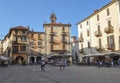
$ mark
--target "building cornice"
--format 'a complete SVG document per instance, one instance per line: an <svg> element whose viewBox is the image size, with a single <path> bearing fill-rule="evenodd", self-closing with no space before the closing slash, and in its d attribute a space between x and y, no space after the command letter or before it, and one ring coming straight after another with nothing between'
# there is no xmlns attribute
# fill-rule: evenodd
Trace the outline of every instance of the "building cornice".
<svg viewBox="0 0 120 83"><path fill-rule="evenodd" d="M43 27L48 26L66 26L70 27L72 25L70 24L63 24L59 23L61 24L55 23L51 24L53 23L49 24L43 24Z"/></svg>

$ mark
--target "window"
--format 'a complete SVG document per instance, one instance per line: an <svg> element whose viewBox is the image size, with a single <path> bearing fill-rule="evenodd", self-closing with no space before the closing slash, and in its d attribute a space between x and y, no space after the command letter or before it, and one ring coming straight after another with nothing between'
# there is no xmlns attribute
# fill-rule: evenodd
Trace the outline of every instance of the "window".
<svg viewBox="0 0 120 83"><path fill-rule="evenodd" d="M53 27L51 27L51 32L53 32Z"/></svg>
<svg viewBox="0 0 120 83"><path fill-rule="evenodd" d="M81 38L83 38L82 32L80 35Z"/></svg>
<svg viewBox="0 0 120 83"><path fill-rule="evenodd" d="M50 42L54 42L54 36L52 34L50 37Z"/></svg>
<svg viewBox="0 0 120 83"><path fill-rule="evenodd" d="M18 34L18 32L19 31L15 30L15 34Z"/></svg>
<svg viewBox="0 0 120 83"><path fill-rule="evenodd" d="M88 48L90 48L90 42L88 42Z"/></svg>
<svg viewBox="0 0 120 83"><path fill-rule="evenodd" d="M12 54L13 53L18 53L18 46L13 46Z"/></svg>
<svg viewBox="0 0 120 83"><path fill-rule="evenodd" d="M88 26L88 21L86 23Z"/></svg>
<svg viewBox="0 0 120 83"><path fill-rule="evenodd" d="M89 30L87 30L87 36L89 36Z"/></svg>
<svg viewBox="0 0 120 83"><path fill-rule="evenodd" d="M18 37L15 37L15 41L17 42L18 41Z"/></svg>
<svg viewBox="0 0 120 83"><path fill-rule="evenodd" d="M53 44L51 44L51 50L53 50Z"/></svg>
<svg viewBox="0 0 120 83"><path fill-rule="evenodd" d="M26 36L22 36L21 39L22 42L26 42Z"/></svg>
<svg viewBox="0 0 120 83"><path fill-rule="evenodd" d="M31 40L30 45L34 45L34 42L32 41Z"/></svg>
<svg viewBox="0 0 120 83"><path fill-rule="evenodd" d="M98 25L98 31L100 34L100 25Z"/></svg>
<svg viewBox="0 0 120 83"><path fill-rule="evenodd" d="M114 48L115 47L114 44L114 35L110 35L112 36L107 36L107 42L108 48Z"/></svg>
<svg viewBox="0 0 120 83"><path fill-rule="evenodd" d="M67 49L66 48L64 44L63 46L63 50Z"/></svg>
<svg viewBox="0 0 120 83"><path fill-rule="evenodd" d="M82 24L81 23L80 28L82 28Z"/></svg>
<svg viewBox="0 0 120 83"><path fill-rule="evenodd" d="M111 14L110 13L109 8L105 11L107 11L107 16Z"/></svg>
<svg viewBox="0 0 120 83"><path fill-rule="evenodd" d="M65 32L65 27L62 27L62 31Z"/></svg>
<svg viewBox="0 0 120 83"><path fill-rule="evenodd" d="M31 38L35 37L34 36L34 34L31 34Z"/></svg>
<svg viewBox="0 0 120 83"><path fill-rule="evenodd" d="M20 51L26 51L26 46L20 46Z"/></svg>
<svg viewBox="0 0 120 83"><path fill-rule="evenodd" d="M25 32L27 31L23 30L23 34L27 33Z"/></svg>
<svg viewBox="0 0 120 83"><path fill-rule="evenodd" d="M99 21L99 15L97 15L97 21Z"/></svg>
<svg viewBox="0 0 120 83"><path fill-rule="evenodd" d="M83 52L83 44L81 44L81 52Z"/></svg>
<svg viewBox="0 0 120 83"><path fill-rule="evenodd" d="M102 47L101 43L101 39L98 39L99 47L100 49Z"/></svg>
<svg viewBox="0 0 120 83"><path fill-rule="evenodd" d="M65 42L65 36L63 34L62 38L62 42Z"/></svg>
<svg viewBox="0 0 120 83"><path fill-rule="evenodd" d="M32 55L34 54L34 50L32 48L31 51L30 51Z"/></svg>
<svg viewBox="0 0 120 83"><path fill-rule="evenodd" d="M42 45L42 42L38 42L38 45Z"/></svg>
<svg viewBox="0 0 120 83"><path fill-rule="evenodd" d="M108 27L111 26L111 20L109 20L108 23Z"/></svg>
<svg viewBox="0 0 120 83"><path fill-rule="evenodd" d="M38 39L40 39L40 34L38 34Z"/></svg>
<svg viewBox="0 0 120 83"><path fill-rule="evenodd" d="M52 23L54 23L54 20L52 20Z"/></svg>

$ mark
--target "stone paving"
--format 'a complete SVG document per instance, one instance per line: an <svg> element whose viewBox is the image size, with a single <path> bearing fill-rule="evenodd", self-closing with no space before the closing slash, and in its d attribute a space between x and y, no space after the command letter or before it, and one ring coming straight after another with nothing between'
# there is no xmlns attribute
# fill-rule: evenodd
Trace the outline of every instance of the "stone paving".
<svg viewBox="0 0 120 83"><path fill-rule="evenodd" d="M40 70L40 65L26 66L10 65L7 67L0 67L0 83L120 83L120 69L119 67L115 68L111 68L103 67L100 68L88 66L72 66L68 67L63 70L59 70L59 67L48 66L46 67L46 71L44 72Z"/></svg>

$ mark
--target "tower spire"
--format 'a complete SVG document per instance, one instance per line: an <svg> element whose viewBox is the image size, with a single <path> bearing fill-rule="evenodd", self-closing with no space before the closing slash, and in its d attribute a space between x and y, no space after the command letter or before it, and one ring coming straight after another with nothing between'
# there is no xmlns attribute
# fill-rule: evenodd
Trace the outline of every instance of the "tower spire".
<svg viewBox="0 0 120 83"><path fill-rule="evenodd" d="M56 23L56 18L57 20L55 13L53 12L50 16L51 23Z"/></svg>

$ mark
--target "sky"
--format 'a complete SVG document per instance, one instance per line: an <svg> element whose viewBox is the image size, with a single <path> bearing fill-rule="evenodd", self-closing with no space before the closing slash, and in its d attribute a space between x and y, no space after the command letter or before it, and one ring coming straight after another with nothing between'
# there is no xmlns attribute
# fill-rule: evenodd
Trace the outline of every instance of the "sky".
<svg viewBox="0 0 120 83"><path fill-rule="evenodd" d="M72 25L71 28L71 36L78 36L78 29L76 23L77 23L93 13L95 11L93 10L99 9L111 1L112 0L0 0L0 39L3 39L6 34L8 33L10 28L17 26L30 26L31 29L38 32L38 31L43 32L44 30L43 25L45 21L48 23L50 23L50 16L53 11L55 13L57 17L57 21L58 23L60 22L64 24L66 24L70 23Z"/></svg>

